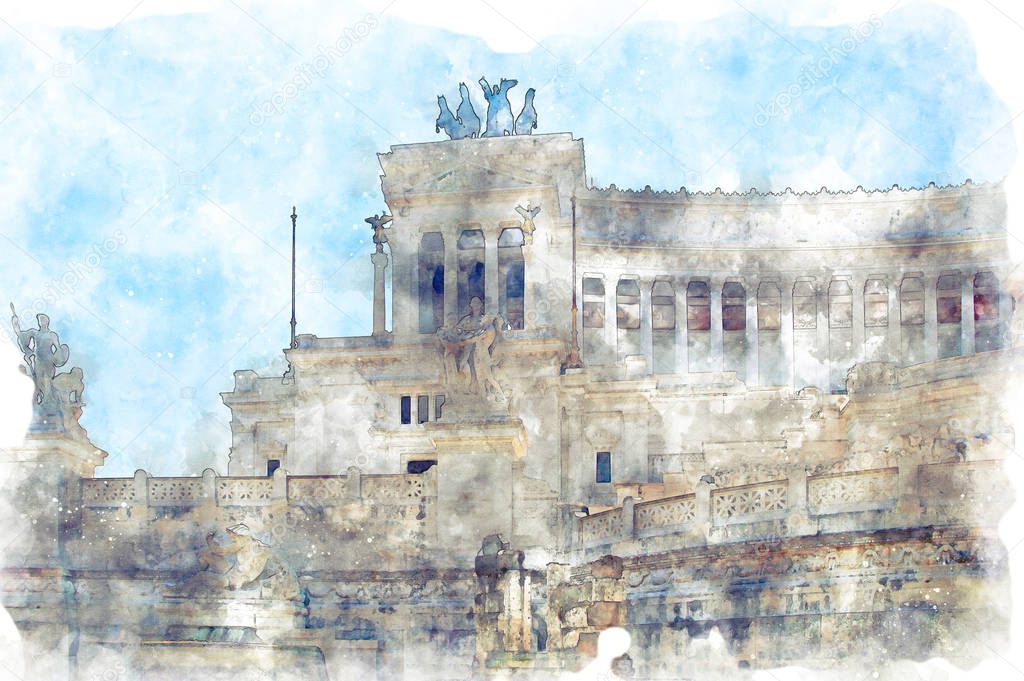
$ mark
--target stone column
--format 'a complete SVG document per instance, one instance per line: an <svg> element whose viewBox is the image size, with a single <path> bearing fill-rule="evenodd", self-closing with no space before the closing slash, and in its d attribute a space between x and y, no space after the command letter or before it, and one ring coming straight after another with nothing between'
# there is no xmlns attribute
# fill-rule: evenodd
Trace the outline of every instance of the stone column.
<svg viewBox="0 0 1024 681"><path fill-rule="evenodd" d="M453 326L458 320L461 314L457 308L458 263L457 248L458 230L447 230L443 233L444 241L444 320L445 326Z"/></svg>
<svg viewBox="0 0 1024 681"><path fill-rule="evenodd" d="M886 278L888 293L888 319L885 356L892 362L900 364L901 360L901 349L902 345L900 322L899 291L900 280L895 276Z"/></svg>
<svg viewBox="0 0 1024 681"><path fill-rule="evenodd" d="M744 282L746 288L745 311L745 334L746 385L759 385L759 374L758 355L759 351L757 329L757 283L747 278Z"/></svg>
<svg viewBox="0 0 1024 681"><path fill-rule="evenodd" d="M497 240L498 236L497 232L486 231L485 237L485 311L490 314L495 314L499 312L499 287L504 283L499 281L498 254Z"/></svg>
<svg viewBox="0 0 1024 681"><path fill-rule="evenodd" d="M865 348L866 333L864 311L864 293L865 279L854 274L850 281L852 292L852 343L853 355L851 359L850 366L846 367L847 370L855 364L864 360L866 355Z"/></svg>
<svg viewBox="0 0 1024 681"><path fill-rule="evenodd" d="M654 368L653 340L652 293L653 281L648 279L638 279L638 284L640 288L640 342L641 352L646 358L646 374L653 374Z"/></svg>
<svg viewBox="0 0 1024 681"><path fill-rule="evenodd" d="M925 361L935 360L938 355L938 330L936 304L936 288L938 275L936 271L924 271L923 277L924 297L924 316L925 322L924 327L924 357Z"/></svg>
<svg viewBox="0 0 1024 681"><path fill-rule="evenodd" d="M961 294L961 312L962 354L966 355L975 353L975 326L974 313L973 268L967 268L963 274Z"/></svg>
<svg viewBox="0 0 1024 681"><path fill-rule="evenodd" d="M388 255L382 251L371 254L370 258L374 268L373 303L373 336L383 336L386 331L385 313L386 309L385 292L385 272L388 262Z"/></svg>
<svg viewBox="0 0 1024 681"><path fill-rule="evenodd" d="M635 500L633 496L627 496L623 501L621 509L622 516L621 517L622 529L620 538L627 539L632 539L635 535L635 518L634 514Z"/></svg>
<svg viewBox="0 0 1024 681"><path fill-rule="evenodd" d="M689 373L688 364L687 310L686 305L686 279L676 278L672 282L674 292L675 310L675 321L676 325L675 332L675 359L676 373L680 375Z"/></svg>
<svg viewBox="0 0 1024 681"><path fill-rule="evenodd" d="M823 394L830 394L830 375L831 371L830 354L829 301L829 288L833 277L831 273L825 278L823 287L815 280L816 306L817 314L815 351L822 359L819 365L817 374L818 378L817 386Z"/></svg>
<svg viewBox="0 0 1024 681"><path fill-rule="evenodd" d="M605 294L604 298L605 310L604 339L613 365L618 362L618 347L617 340L618 336L617 317L617 286L621 273L616 271L608 273L605 285Z"/></svg>
<svg viewBox="0 0 1024 681"><path fill-rule="evenodd" d="M709 338L709 357L711 370L718 372L723 371L724 344L722 322L722 289L723 281L719 278L709 279L710 320L711 324Z"/></svg>
<svg viewBox="0 0 1024 681"><path fill-rule="evenodd" d="M782 277L779 284L781 294L780 307L780 340L782 347L783 359L789 386L793 388L795 380L794 345L793 322L793 293L794 279L787 277Z"/></svg>
<svg viewBox="0 0 1024 681"><path fill-rule="evenodd" d="M713 524L713 515L711 505L711 486L706 483L698 481L695 490L695 495L694 516L693 525L696 530L707 537Z"/></svg>

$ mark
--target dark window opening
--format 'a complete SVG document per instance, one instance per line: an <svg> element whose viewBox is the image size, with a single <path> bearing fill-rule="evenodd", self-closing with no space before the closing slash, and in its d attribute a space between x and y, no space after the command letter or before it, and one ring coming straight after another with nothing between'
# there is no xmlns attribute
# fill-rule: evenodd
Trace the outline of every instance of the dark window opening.
<svg viewBox="0 0 1024 681"><path fill-rule="evenodd" d="M991 272L980 272L974 276L974 321L991 321L999 318L998 301L999 296L998 281Z"/></svg>
<svg viewBox="0 0 1024 681"><path fill-rule="evenodd" d="M815 329L817 325L817 301L813 283L805 280L795 282L792 294L793 303L793 311L792 320L794 329Z"/></svg>
<svg viewBox="0 0 1024 681"><path fill-rule="evenodd" d="M687 302L687 330L692 331L709 331L711 327L710 310L710 297L708 283L701 281L691 281L687 286L686 298Z"/></svg>
<svg viewBox="0 0 1024 681"><path fill-rule="evenodd" d="M605 292L603 280L595 277L585 277L582 283L583 301L583 328L604 328L605 304L604 298Z"/></svg>
<svg viewBox="0 0 1024 681"><path fill-rule="evenodd" d="M430 412L429 405L429 395L419 395L417 398L417 423L421 424L429 421Z"/></svg>
<svg viewBox="0 0 1024 681"><path fill-rule="evenodd" d="M475 297L485 302L485 238L481 230L464 230L457 240L458 257L457 300L459 317L466 315L470 312L470 301Z"/></svg>
<svg viewBox="0 0 1024 681"><path fill-rule="evenodd" d="M596 452L596 483L610 483L612 479L611 468L611 452Z"/></svg>
<svg viewBox="0 0 1024 681"><path fill-rule="evenodd" d="M269 477L273 475L275 471L280 468L280 460L276 459L267 459L267 476Z"/></svg>
<svg viewBox="0 0 1024 681"><path fill-rule="evenodd" d="M961 320L961 282L958 273L939 276L936 287L936 306L937 320L939 324L959 324Z"/></svg>
<svg viewBox="0 0 1024 681"><path fill-rule="evenodd" d="M411 460L407 462L407 473L412 474L422 474L438 463L436 460Z"/></svg>
<svg viewBox="0 0 1024 681"><path fill-rule="evenodd" d="M924 289L921 277L917 276L905 276L900 286L900 311L901 325L921 325L925 324L924 305Z"/></svg>
<svg viewBox="0 0 1024 681"><path fill-rule="evenodd" d="M781 327L781 292L777 284L770 282L762 282L758 288L757 311L758 331L779 331Z"/></svg>
<svg viewBox="0 0 1024 681"><path fill-rule="evenodd" d="M444 244L442 235L436 231L423 234L420 243L418 272L419 292L419 329L421 333L432 333L443 325L444 309Z"/></svg>
<svg viewBox="0 0 1024 681"><path fill-rule="evenodd" d="M439 421L442 417L442 409L445 402L445 394L435 394L434 419Z"/></svg>
<svg viewBox="0 0 1024 681"><path fill-rule="evenodd" d="M722 312L723 312L722 321L724 331L743 331L746 327L746 295L745 290L739 282L726 282L723 287Z"/></svg>
<svg viewBox="0 0 1024 681"><path fill-rule="evenodd" d="M638 282L634 279L623 279L618 282L616 289L616 317L617 327L621 329L640 329L640 292Z"/></svg>
<svg viewBox="0 0 1024 681"><path fill-rule="evenodd" d="M852 289L848 281L839 279L831 282L829 288L829 328L852 328Z"/></svg>
<svg viewBox="0 0 1024 681"><path fill-rule="evenodd" d="M664 280L656 280L652 288L652 330L675 330L675 297L671 282Z"/></svg>
<svg viewBox="0 0 1024 681"><path fill-rule="evenodd" d="M885 281L880 278L867 279L864 288L864 326L869 327L888 327L888 289Z"/></svg>
<svg viewBox="0 0 1024 681"><path fill-rule="evenodd" d="M400 401L400 418L402 424L411 424L411 396L401 396Z"/></svg>

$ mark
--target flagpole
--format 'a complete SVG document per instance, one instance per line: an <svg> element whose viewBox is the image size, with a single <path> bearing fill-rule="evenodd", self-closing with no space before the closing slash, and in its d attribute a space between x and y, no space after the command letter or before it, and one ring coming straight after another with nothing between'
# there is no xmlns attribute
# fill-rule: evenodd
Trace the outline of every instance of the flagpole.
<svg viewBox="0 0 1024 681"><path fill-rule="evenodd" d="M572 221L571 230L571 259L572 294L571 303L571 340L569 352L562 367L562 373L567 369L579 369L584 367L580 354L578 331L578 318L576 266L576 197L574 193L571 198L571 215Z"/></svg>
<svg viewBox="0 0 1024 681"><path fill-rule="evenodd" d="M296 207L293 205L293 211L291 215L292 229L291 279L291 316L290 325L291 329L290 342L290 348L297 348L296 339L296 224L297 216Z"/></svg>

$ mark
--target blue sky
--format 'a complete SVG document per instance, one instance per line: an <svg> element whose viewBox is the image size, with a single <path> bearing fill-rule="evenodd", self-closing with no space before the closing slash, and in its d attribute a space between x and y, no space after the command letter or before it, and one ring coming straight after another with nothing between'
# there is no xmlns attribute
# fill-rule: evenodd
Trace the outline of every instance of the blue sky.
<svg viewBox="0 0 1024 681"><path fill-rule="evenodd" d="M102 475L126 475L140 467L162 475L226 469L229 414L217 394L231 388L233 369L282 370L280 351L288 342L289 214L294 203L299 211L299 331L331 336L366 334L370 326L370 232L362 218L383 209L376 155L393 144L443 139L434 132L437 93L457 104L457 83L466 81L483 111L477 79L519 78L510 97L517 111L527 86L537 88L538 133L569 131L585 139L588 173L599 186L744 190L884 187L1001 179L1017 158L1012 128L1003 126L1013 115L979 74L968 32L958 15L933 5L908 2L850 25L789 24L762 2L750 13L737 5L718 18L687 22L635 20L596 36L566 25L523 51L499 52L479 37L416 23L393 13L373 13L357 3L308 0L290 8L238 0L192 14L130 17L112 29L0 24L0 149L0 246L3 252L0 291L18 306L24 326L40 308L47 312L87 378L85 425L96 443L111 453ZM494 20L521 37L531 35L530 20L512 9ZM324 71L322 53L330 45L339 49Z"/></svg>

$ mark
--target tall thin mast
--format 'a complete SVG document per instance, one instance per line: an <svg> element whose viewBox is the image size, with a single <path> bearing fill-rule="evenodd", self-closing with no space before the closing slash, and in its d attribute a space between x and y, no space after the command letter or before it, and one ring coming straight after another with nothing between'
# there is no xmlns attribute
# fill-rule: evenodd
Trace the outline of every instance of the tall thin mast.
<svg viewBox="0 0 1024 681"><path fill-rule="evenodd" d="M571 247L572 292L571 307L571 343L569 351L562 369L578 369L583 367L578 337L578 315L576 265L576 198L574 194L571 198L571 207L572 227L571 236L572 240Z"/></svg>
<svg viewBox="0 0 1024 681"><path fill-rule="evenodd" d="M290 347L293 348L297 347L296 342L296 224L297 216L296 207L293 205L293 211L291 215L292 229L291 292L291 316L290 325L291 329L290 340Z"/></svg>

